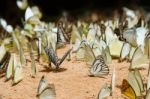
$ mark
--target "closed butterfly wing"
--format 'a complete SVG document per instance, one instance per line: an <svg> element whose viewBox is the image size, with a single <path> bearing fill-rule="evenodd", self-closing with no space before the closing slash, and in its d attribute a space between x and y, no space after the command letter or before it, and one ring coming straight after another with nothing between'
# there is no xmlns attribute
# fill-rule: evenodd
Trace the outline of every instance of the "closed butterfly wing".
<svg viewBox="0 0 150 99"><path fill-rule="evenodd" d="M147 86L147 90L149 90L150 88L150 72L148 75Z"/></svg>
<svg viewBox="0 0 150 99"><path fill-rule="evenodd" d="M91 69L90 70L90 76L96 76L101 77L105 75L108 75L109 73L109 69L105 62L103 58L104 57L100 55L99 57L98 55L92 65Z"/></svg>
<svg viewBox="0 0 150 99"><path fill-rule="evenodd" d="M136 37L136 31L133 29L128 29L123 32L123 37L126 41L127 42L130 44L132 45L130 46L136 47L137 46Z"/></svg>
<svg viewBox="0 0 150 99"><path fill-rule="evenodd" d="M25 21L26 21L30 20L28 19L34 16L34 14L30 7L28 7L25 12Z"/></svg>
<svg viewBox="0 0 150 99"><path fill-rule="evenodd" d="M39 99L56 99L56 94L54 84L49 84L42 92L39 96Z"/></svg>
<svg viewBox="0 0 150 99"><path fill-rule="evenodd" d="M20 8L21 10L25 10L27 8L28 4L27 0L17 0L16 3L19 9Z"/></svg>
<svg viewBox="0 0 150 99"><path fill-rule="evenodd" d="M0 60L1 62L6 53L6 50L3 44L2 46L1 44L0 48L0 52L1 52L0 56Z"/></svg>
<svg viewBox="0 0 150 99"><path fill-rule="evenodd" d="M79 60L84 60L85 50L85 46L83 42L81 42L80 46L76 54L76 59Z"/></svg>
<svg viewBox="0 0 150 99"><path fill-rule="evenodd" d="M107 46L104 51L104 48L102 51L102 56L103 56L106 63L109 64L112 62L112 56L111 58L109 47Z"/></svg>
<svg viewBox="0 0 150 99"><path fill-rule="evenodd" d="M129 43L124 43L122 47L122 48L120 56L121 60L125 59L125 58L129 59L129 55L131 47Z"/></svg>
<svg viewBox="0 0 150 99"><path fill-rule="evenodd" d="M131 49L129 55L129 60L132 60L133 55L136 49L135 47L131 47Z"/></svg>
<svg viewBox="0 0 150 99"><path fill-rule="evenodd" d="M43 75L41 79L42 80L40 80L37 92L37 96L41 94L44 89L45 89L47 85L45 80Z"/></svg>
<svg viewBox="0 0 150 99"><path fill-rule="evenodd" d="M96 29L94 28L94 24L90 24L89 29L87 36L87 41L91 43L92 42L94 41L96 37L95 38L96 34Z"/></svg>
<svg viewBox="0 0 150 99"><path fill-rule="evenodd" d="M144 92L144 85L141 74L140 74L139 70L135 70L134 74L139 85L141 92Z"/></svg>
<svg viewBox="0 0 150 99"><path fill-rule="evenodd" d="M123 45L123 42L118 40L119 39L116 39L109 44L110 54L114 57L120 57L120 53Z"/></svg>
<svg viewBox="0 0 150 99"><path fill-rule="evenodd" d="M150 99L150 90L149 88L146 94L145 99Z"/></svg>
<svg viewBox="0 0 150 99"><path fill-rule="evenodd" d="M73 47L73 52L77 52L78 48L79 49L81 42L78 38L77 40L76 38L75 43Z"/></svg>
<svg viewBox="0 0 150 99"><path fill-rule="evenodd" d="M128 81L130 85L131 85L134 90L136 94L136 96L141 96L142 95L140 87L138 82L134 74L134 71L130 71L128 75Z"/></svg>
<svg viewBox="0 0 150 99"><path fill-rule="evenodd" d="M143 64L148 64L149 61L146 55L144 55L144 53L142 51L140 46L138 47L137 47L133 55L130 66L130 69L134 69L137 68L142 67Z"/></svg>
<svg viewBox="0 0 150 99"><path fill-rule="evenodd" d="M110 96L111 92L111 89L110 85L106 84L105 84L100 90L98 94L98 95L97 99L103 99L109 96Z"/></svg>
<svg viewBox="0 0 150 99"><path fill-rule="evenodd" d="M8 66L6 72L6 80L9 80L12 76L13 78L13 73L14 61L14 57L15 56L11 55Z"/></svg>
<svg viewBox="0 0 150 99"><path fill-rule="evenodd" d="M72 38L72 43L75 43L76 39L82 40L82 38L76 26L74 24L72 28L73 30L72 31L71 40Z"/></svg>
<svg viewBox="0 0 150 99"><path fill-rule="evenodd" d="M22 68L21 64L16 64L18 65L13 67L16 67L13 69L15 69L13 81L13 85L18 83L23 79Z"/></svg>
<svg viewBox="0 0 150 99"><path fill-rule="evenodd" d="M131 85L130 85L126 79L123 79L121 90L121 93L126 96L130 99L136 99L136 95L134 90Z"/></svg>
<svg viewBox="0 0 150 99"><path fill-rule="evenodd" d="M92 65L95 59L95 55L94 55L93 51L89 45L85 44L85 55L84 55L86 63L90 65Z"/></svg>
<svg viewBox="0 0 150 99"><path fill-rule="evenodd" d="M107 46L108 45L112 43L112 40L113 42L116 38L117 40L117 37L113 32L112 28L108 26L107 26L105 31L106 41Z"/></svg>

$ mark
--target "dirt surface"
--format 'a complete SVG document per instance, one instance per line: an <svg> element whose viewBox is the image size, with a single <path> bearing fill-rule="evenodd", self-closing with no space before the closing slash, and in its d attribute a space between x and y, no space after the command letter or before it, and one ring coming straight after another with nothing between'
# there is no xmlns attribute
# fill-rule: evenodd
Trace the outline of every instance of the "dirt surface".
<svg viewBox="0 0 150 99"><path fill-rule="evenodd" d="M104 77L105 78L93 77L89 77L88 75L89 67L85 62L81 61L76 61L73 54L72 58L73 57L71 61L69 61L65 60L63 64L61 65L60 72L49 71L44 68L44 63L36 63L38 71L37 74L35 78L31 78L30 74L31 72L30 66L30 62L27 63L27 66L24 66L23 69L24 78L21 82L14 86L12 86L12 79L7 82L5 82L5 77L1 78L0 79L0 96L2 96L2 99L37 99L36 96L38 85L42 75L45 75L46 81L48 83L54 83L56 91L56 95L57 99L96 99L98 93L101 87L106 83L111 84L112 68L114 65L116 68L116 86L112 96L111 96L106 99L125 99L125 98L121 93L120 88L123 79L127 79L129 63L125 62L120 63L119 64L117 60L113 60L112 64L109 64L110 71L109 75ZM58 51L58 55L61 57L65 52L68 48L69 47L64 47L66 48L60 49ZM146 81L146 79L147 69L143 69L139 71L142 73L143 80Z"/></svg>

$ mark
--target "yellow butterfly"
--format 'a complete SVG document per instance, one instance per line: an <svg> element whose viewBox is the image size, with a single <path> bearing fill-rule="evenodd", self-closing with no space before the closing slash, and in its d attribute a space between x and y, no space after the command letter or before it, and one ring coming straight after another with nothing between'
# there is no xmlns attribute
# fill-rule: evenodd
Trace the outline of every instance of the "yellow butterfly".
<svg viewBox="0 0 150 99"><path fill-rule="evenodd" d="M121 93L131 99L136 99L136 95L134 89L132 87L126 79L123 79L121 90Z"/></svg>
<svg viewBox="0 0 150 99"><path fill-rule="evenodd" d="M134 69L137 68L142 67L143 64L148 64L149 61L147 55L144 54L141 48L141 46L140 46L135 49L137 50L135 50L133 55L132 58L130 66L130 69Z"/></svg>

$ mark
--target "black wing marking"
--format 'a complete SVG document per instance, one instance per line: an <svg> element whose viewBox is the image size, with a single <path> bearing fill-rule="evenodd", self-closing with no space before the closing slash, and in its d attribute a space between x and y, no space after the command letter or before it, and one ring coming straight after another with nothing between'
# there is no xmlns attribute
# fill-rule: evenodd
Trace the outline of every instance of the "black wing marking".
<svg viewBox="0 0 150 99"><path fill-rule="evenodd" d="M91 74L95 76L101 76L109 74L109 69L105 62L103 57L100 55L96 57L95 61L94 61L90 71Z"/></svg>
<svg viewBox="0 0 150 99"><path fill-rule="evenodd" d="M10 57L11 56L9 52L6 52L5 56L4 56L0 62L0 66L1 64L0 69L0 73L2 73L6 71L9 61Z"/></svg>
<svg viewBox="0 0 150 99"><path fill-rule="evenodd" d="M69 54L71 52L72 48L67 51L60 60L51 46L51 48L46 47L45 50L45 51L48 56L50 61L51 61L58 69L61 64Z"/></svg>

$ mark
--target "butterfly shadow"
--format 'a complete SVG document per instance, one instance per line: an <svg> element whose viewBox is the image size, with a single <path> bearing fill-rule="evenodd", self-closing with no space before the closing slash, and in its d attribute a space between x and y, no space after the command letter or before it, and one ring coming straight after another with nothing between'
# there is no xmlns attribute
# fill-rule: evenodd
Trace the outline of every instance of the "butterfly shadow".
<svg viewBox="0 0 150 99"><path fill-rule="evenodd" d="M67 70L66 68L61 68L57 69L51 68L45 66L44 69L39 71L40 72L49 72L47 73L52 72L63 72Z"/></svg>

